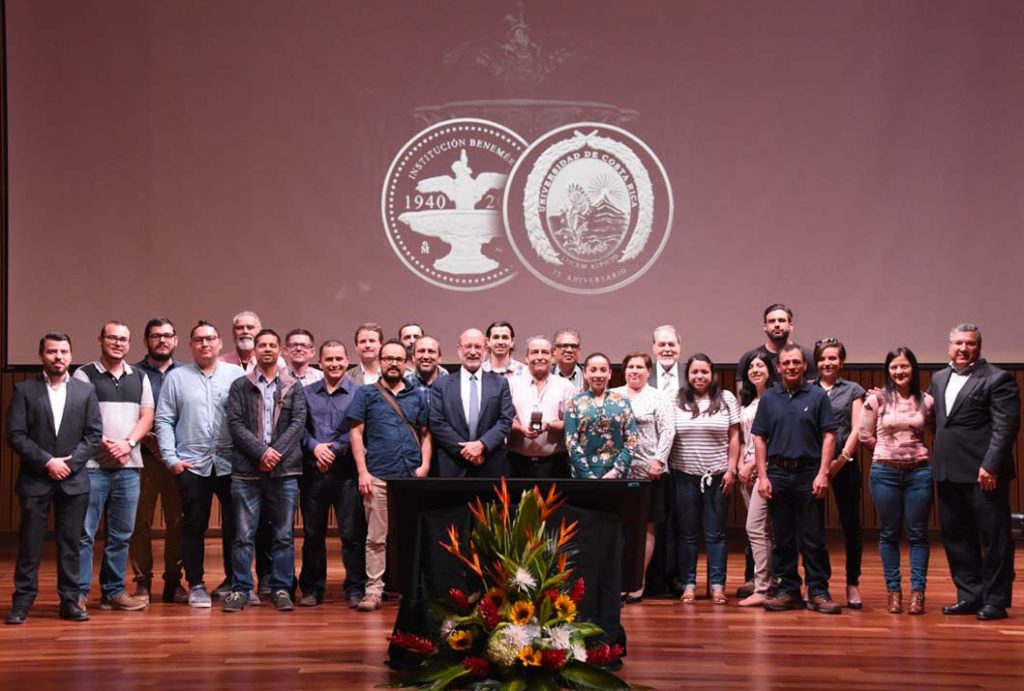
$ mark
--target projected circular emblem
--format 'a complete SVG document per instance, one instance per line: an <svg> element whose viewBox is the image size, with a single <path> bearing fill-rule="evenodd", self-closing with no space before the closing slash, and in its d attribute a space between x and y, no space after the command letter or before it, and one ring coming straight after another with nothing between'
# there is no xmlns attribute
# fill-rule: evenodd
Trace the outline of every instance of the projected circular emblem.
<svg viewBox="0 0 1024 691"><path fill-rule="evenodd" d="M510 174L503 200L503 214L509 241L522 263L541 280L561 290L581 294L611 292L637 279L657 260L669 237L673 211L671 187L661 163L642 141L620 128L598 123L578 123L554 129L533 142L520 158Z"/></svg>
<svg viewBox="0 0 1024 691"><path fill-rule="evenodd" d="M502 224L501 201L508 175L527 143L514 132L498 124L484 120L463 118L438 123L418 133L403 146L389 168L382 192L382 218L389 242L405 265L424 280L443 288L468 291L485 289L504 283L515 275L517 265Z"/></svg>

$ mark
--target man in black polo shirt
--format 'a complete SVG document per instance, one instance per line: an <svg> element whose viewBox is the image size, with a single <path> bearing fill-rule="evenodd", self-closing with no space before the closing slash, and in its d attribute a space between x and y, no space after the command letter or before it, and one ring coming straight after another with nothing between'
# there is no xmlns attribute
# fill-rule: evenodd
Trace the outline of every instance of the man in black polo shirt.
<svg viewBox="0 0 1024 691"><path fill-rule="evenodd" d="M775 543L773 557L774 575L780 582L776 595L765 602L764 608L770 611L804 608L797 566L797 548L802 553L809 598L808 607L827 614L839 614L842 608L830 598L828 587L831 571L825 536L825 513L824 498L828 490L828 468L834 456L836 423L825 390L805 382L807 363L799 345L789 343L779 350L779 368L783 384L769 390L762 396L752 428L759 477L758 490L769 503Z"/></svg>

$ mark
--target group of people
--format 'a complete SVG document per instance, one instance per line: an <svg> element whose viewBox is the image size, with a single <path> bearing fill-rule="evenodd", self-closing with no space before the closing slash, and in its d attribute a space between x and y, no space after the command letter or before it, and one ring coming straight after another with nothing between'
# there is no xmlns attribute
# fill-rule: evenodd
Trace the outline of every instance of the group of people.
<svg viewBox="0 0 1024 691"><path fill-rule="evenodd" d="M910 614L924 613L929 544L927 523L936 482L943 539L959 599L943 612L1001 619L1012 600L1013 558L1009 504L1020 403L1015 379L981 358L981 333L973 324L958 324L950 331L949 362L922 391L917 360L910 348L898 347L886 356L885 386L869 391L841 377L846 347L834 337L818 340L813 351L793 343L793 312L777 303L764 310L765 341L739 359L736 393L723 389L713 360L699 352L682 362L679 332L669 324L653 329L651 352L631 351L621 361L625 385L611 389L612 360L599 351L582 358L580 333L573 328L525 339L523 363L514 359L516 331L504 320L462 332L457 345L459 368L450 373L441 365L441 344L413 322L387 340L378 324L361 324L354 333L355 363L340 339L317 342L307 329L294 329L282 337L247 310L234 316L230 351L214 324L200 320L188 333L192 363L176 360L177 332L170 320L157 316L145 325L146 356L133 366L126 361L132 339L128 325L113 320L100 328L99 359L70 372L71 338L49 332L39 342L42 376L17 385L9 408L8 439L22 461L16 489L21 499L20 543L9 624L25 623L36 595L43 536L51 504L56 514L60 617L84 622L93 580L93 547L101 517L107 522L99 577L100 608L134 610L148 607L154 592L151 528L159 497L166 529L161 600L207 609L216 598L229 613L269 600L280 611L322 603L327 583L327 526L333 508L341 537L345 600L357 611L375 611L383 601L388 528L387 480L408 476L635 479L650 480L652 496L644 555L646 572L655 549L657 523L667 522L669 569L684 605L696 602L699 543L706 545L710 602L727 604L725 524L729 498L737 487L747 505L748 572L738 605L776 611L806 607L829 615L842 610L829 591L831 568L825 536L825 495L833 488L846 544L847 607L858 608L862 544L858 443L873 449L869 486L881 522L880 551L891 613L904 611L899 545L904 526L910 546ZM225 580L210 591L204 582L204 548L214 495L219 499ZM303 516L302 567L296 578L293 532L296 510ZM926 429L936 432L932 453L924 444ZM135 593L128 594L128 564L135 579ZM642 591L623 594L627 602L640 600ZM798 552L803 558L805 579L797 572Z"/></svg>

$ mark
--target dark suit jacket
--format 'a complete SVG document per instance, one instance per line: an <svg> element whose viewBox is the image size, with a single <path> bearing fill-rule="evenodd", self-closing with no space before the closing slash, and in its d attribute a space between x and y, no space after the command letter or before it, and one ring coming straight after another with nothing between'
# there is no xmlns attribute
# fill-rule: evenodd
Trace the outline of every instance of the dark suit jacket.
<svg viewBox="0 0 1024 691"><path fill-rule="evenodd" d="M8 413L8 442L21 459L16 491L21 496L43 496L52 492L57 485L67 495L85 494L91 490L88 475L84 470L87 461L95 454L102 440L102 421L98 402L93 385L71 378L67 384L67 396L59 435L54 433L54 421L44 378L40 377L25 381L15 386ZM72 475L60 482L51 479L45 465L52 457L68 456Z"/></svg>
<svg viewBox="0 0 1024 691"><path fill-rule="evenodd" d="M509 470L506 446L506 438L510 430L515 413L509 386L505 377L481 371L480 409L477 433L477 439L483 443L486 449L483 466L474 466L460 456L460 442L471 441L461 398L461 373L457 371L450 376L436 379L430 401L429 423L433 441L438 454L439 477L496 477L508 474Z"/></svg>
<svg viewBox="0 0 1024 691"><path fill-rule="evenodd" d="M1012 375L979 359L976 363L973 373L959 392L950 411L946 411L945 392L952 369L947 367L933 375L929 390L935 401L936 430L933 454L933 472L935 480L969 483L977 482L979 466L995 474L1001 481L1015 477L1015 467L1012 450L1020 425L1020 403L1018 386Z"/></svg>

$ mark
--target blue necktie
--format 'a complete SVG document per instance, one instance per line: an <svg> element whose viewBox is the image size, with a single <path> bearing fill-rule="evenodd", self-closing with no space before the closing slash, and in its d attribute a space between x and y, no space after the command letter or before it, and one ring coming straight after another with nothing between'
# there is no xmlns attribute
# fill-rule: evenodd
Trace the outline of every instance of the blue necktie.
<svg viewBox="0 0 1024 691"><path fill-rule="evenodd" d="M469 441L476 440L479 415L479 395L476 374L470 376L469 389L469 413L468 417Z"/></svg>

